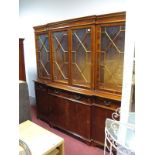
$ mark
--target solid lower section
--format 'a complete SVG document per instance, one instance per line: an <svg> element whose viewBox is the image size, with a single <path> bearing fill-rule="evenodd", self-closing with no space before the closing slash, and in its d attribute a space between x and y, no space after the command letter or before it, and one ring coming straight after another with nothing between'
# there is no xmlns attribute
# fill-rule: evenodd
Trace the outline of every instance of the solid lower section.
<svg viewBox="0 0 155 155"><path fill-rule="evenodd" d="M120 107L120 101L118 101L111 99L101 97L88 94L84 94L73 92L67 91L69 90L60 89L50 86L44 85L46 84L35 83L36 96L37 112L38 118L39 118L45 121L51 126L59 129L68 134L73 136L90 145L94 145L103 148L104 144L105 135L104 131L105 127L105 122L106 118L111 118L112 113L119 107Z"/></svg>

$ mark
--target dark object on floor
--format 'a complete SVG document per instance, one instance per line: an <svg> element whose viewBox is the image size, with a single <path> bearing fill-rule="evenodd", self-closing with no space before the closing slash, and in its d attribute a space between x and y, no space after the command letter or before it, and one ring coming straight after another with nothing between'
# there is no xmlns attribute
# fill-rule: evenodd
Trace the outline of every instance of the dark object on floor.
<svg viewBox="0 0 155 155"><path fill-rule="evenodd" d="M31 120L30 104L28 91L28 87L26 82L24 81L19 81L19 124L27 120Z"/></svg>

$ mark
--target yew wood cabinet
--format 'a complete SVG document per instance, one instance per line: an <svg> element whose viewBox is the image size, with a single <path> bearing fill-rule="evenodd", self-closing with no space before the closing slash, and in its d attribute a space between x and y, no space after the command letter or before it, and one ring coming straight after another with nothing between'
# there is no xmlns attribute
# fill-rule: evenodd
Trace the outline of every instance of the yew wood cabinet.
<svg viewBox="0 0 155 155"><path fill-rule="evenodd" d="M121 106L121 94L122 88L124 53L125 31L125 12L117 12L119 13L114 13L96 16L91 16L50 23L43 25L34 27L35 33L36 54L38 78L35 82L35 86L37 110L37 114L39 118L47 122L52 126L60 129L78 138L87 143L103 147L104 143L104 131L106 118L110 118L112 113L119 107Z"/></svg>

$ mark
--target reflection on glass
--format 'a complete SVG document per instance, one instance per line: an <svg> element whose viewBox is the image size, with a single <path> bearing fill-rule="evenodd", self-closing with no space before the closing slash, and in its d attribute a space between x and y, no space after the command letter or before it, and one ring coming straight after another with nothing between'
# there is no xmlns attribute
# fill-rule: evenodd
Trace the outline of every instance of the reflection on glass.
<svg viewBox="0 0 155 155"><path fill-rule="evenodd" d="M60 32L54 32L53 35L53 59L54 75L54 80L57 81L64 82L66 83L68 79L68 36L67 31L64 31Z"/></svg>
<svg viewBox="0 0 155 155"><path fill-rule="evenodd" d="M106 89L106 88L114 90L121 91L122 87L123 70L124 54L124 50L125 32L125 26L108 26L106 27L101 27L101 45L99 55L100 60L99 61L99 77L98 81L99 81L98 85L100 89Z"/></svg>
<svg viewBox="0 0 155 155"><path fill-rule="evenodd" d="M50 59L49 44L48 35L46 34L41 34L43 35L39 35L38 38L37 42L38 46L38 52L37 50L38 56L38 71L39 77L50 78L50 64L49 57Z"/></svg>
<svg viewBox="0 0 155 155"><path fill-rule="evenodd" d="M72 32L72 73L73 85L76 85L90 87L91 75L91 29L87 28L83 29L77 29L73 31Z"/></svg>

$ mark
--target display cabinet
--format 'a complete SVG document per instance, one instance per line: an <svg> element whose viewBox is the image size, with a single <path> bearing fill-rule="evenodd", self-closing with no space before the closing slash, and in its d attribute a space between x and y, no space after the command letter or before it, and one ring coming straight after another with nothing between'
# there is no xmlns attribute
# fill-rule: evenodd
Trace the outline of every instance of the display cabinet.
<svg viewBox="0 0 155 155"><path fill-rule="evenodd" d="M37 107L39 115L39 118L46 120L51 125L79 138L84 141L94 145L98 145L103 146L104 142L104 123L107 117L110 117L113 111L117 108L121 106L121 97L123 73L124 52L125 34L125 12L117 12L119 13L114 13L96 16L91 16L79 18L56 22L34 27L35 33L36 54L37 64L38 78L35 83Z"/></svg>

